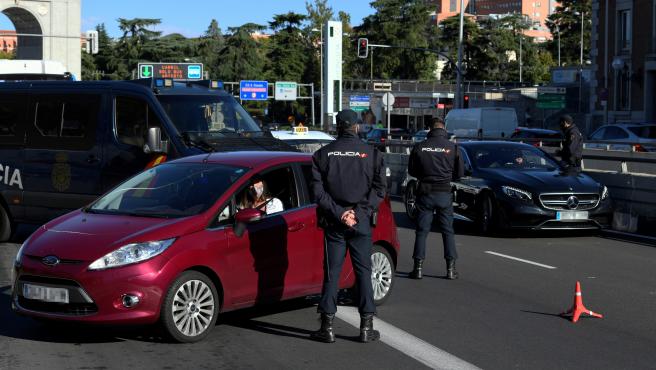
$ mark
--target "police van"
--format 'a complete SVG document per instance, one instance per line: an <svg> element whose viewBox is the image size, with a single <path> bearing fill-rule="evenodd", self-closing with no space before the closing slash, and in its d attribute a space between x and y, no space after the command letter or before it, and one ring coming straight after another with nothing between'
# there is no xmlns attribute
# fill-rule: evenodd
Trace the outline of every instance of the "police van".
<svg viewBox="0 0 656 370"><path fill-rule="evenodd" d="M6 241L20 223L39 224L87 204L133 174L167 160L206 152L244 150L293 150L291 147L263 132L233 96L222 90L218 81L181 82L159 79L130 81L102 81L85 82L61 81L6 82L0 84L0 241Z"/></svg>

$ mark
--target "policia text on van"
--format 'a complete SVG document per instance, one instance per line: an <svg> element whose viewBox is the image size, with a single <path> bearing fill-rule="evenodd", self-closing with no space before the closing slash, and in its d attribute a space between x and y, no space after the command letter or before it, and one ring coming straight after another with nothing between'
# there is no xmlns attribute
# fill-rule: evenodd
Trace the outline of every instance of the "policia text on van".
<svg viewBox="0 0 656 370"><path fill-rule="evenodd" d="M21 82L0 84L0 187L0 241L7 240L18 223L40 224L86 204L130 176L161 161L210 151L241 150L290 150L287 145L263 133L247 112L225 91L212 88L217 82L205 81L186 83L151 79L128 82L109 81L105 82Z"/></svg>

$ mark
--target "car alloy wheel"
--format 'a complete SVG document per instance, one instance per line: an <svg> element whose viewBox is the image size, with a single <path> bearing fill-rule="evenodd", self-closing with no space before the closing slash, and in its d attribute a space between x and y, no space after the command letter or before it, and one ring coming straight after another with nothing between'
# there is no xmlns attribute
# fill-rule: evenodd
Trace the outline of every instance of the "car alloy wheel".
<svg viewBox="0 0 656 370"><path fill-rule="evenodd" d="M193 271L186 271L171 286L164 302L162 313L162 320L166 330L175 340L182 342L195 342L204 338L215 325L218 313L218 295L213 283L203 274Z"/></svg>
<svg viewBox="0 0 656 370"><path fill-rule="evenodd" d="M482 200L479 219L479 229L481 233L487 233L493 231L493 226L494 208L492 199L489 195L484 195Z"/></svg>
<svg viewBox="0 0 656 370"><path fill-rule="evenodd" d="M382 304L389 296L394 282L395 269L392 258L384 248L378 245L374 245L371 256L372 268L372 277L371 275L374 299L374 303L378 305Z"/></svg>

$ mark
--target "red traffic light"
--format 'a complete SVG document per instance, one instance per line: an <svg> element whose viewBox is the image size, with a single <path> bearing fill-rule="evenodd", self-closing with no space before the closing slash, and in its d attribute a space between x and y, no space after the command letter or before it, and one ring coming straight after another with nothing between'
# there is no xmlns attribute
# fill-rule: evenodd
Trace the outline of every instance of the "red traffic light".
<svg viewBox="0 0 656 370"><path fill-rule="evenodd" d="M368 56L368 39L366 38L361 38L359 39L358 40L358 48L357 52L359 58L367 58Z"/></svg>
<svg viewBox="0 0 656 370"><path fill-rule="evenodd" d="M466 95L466 93L463 97L463 108L468 108L469 106L469 95Z"/></svg>

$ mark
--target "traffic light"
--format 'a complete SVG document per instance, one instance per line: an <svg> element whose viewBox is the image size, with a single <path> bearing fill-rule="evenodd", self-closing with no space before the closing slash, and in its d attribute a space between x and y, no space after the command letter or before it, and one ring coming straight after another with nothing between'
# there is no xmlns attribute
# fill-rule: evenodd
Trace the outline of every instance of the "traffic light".
<svg viewBox="0 0 656 370"><path fill-rule="evenodd" d="M368 39L366 38L359 38L358 41L358 57L361 58L367 58L368 56Z"/></svg>
<svg viewBox="0 0 656 370"><path fill-rule="evenodd" d="M465 94L463 97L463 108L469 108L469 95Z"/></svg>

